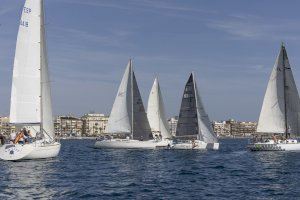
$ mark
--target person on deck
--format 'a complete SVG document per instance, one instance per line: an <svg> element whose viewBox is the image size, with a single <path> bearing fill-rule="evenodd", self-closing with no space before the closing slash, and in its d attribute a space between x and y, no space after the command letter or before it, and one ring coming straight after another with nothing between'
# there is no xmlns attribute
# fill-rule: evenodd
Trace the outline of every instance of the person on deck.
<svg viewBox="0 0 300 200"><path fill-rule="evenodd" d="M0 139L1 145L4 145L5 143L5 139L4 134L3 136L0 132Z"/></svg>
<svg viewBox="0 0 300 200"><path fill-rule="evenodd" d="M45 137L43 133L41 132L37 132L35 138L37 139L35 140L40 140L44 138ZM32 138L33 138L33 137L32 136Z"/></svg>
<svg viewBox="0 0 300 200"><path fill-rule="evenodd" d="M277 143L277 139L276 135L273 135L273 139L275 143Z"/></svg>
<svg viewBox="0 0 300 200"><path fill-rule="evenodd" d="M19 132L16 137L14 141L14 144L24 144L24 134L23 130Z"/></svg>
<svg viewBox="0 0 300 200"><path fill-rule="evenodd" d="M16 132L12 132L10 135L10 143L13 144L15 140L17 135Z"/></svg>
<svg viewBox="0 0 300 200"><path fill-rule="evenodd" d="M25 143L31 143L32 137L31 132L30 134L30 130L27 131L24 127L23 132L24 136L23 136L25 140Z"/></svg>

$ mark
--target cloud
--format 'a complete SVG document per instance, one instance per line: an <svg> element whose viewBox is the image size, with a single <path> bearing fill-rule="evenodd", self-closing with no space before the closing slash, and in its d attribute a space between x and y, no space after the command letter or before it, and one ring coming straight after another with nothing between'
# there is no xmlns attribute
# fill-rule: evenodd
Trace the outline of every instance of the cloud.
<svg viewBox="0 0 300 200"><path fill-rule="evenodd" d="M222 31L228 34L230 39L238 39L261 40L300 40L300 29L298 25L300 23L297 21L281 19L268 19L253 15L245 15L237 14L235 15L230 15L223 19L219 19L207 20L206 25L210 28Z"/></svg>
<svg viewBox="0 0 300 200"><path fill-rule="evenodd" d="M63 2L67 3L84 5L88 6L92 6L111 8L115 9L128 10L133 10L147 12L153 12L162 14L167 15L171 17L186 17L185 15L179 14L177 15L171 14L165 11L173 12L177 12L186 13L190 14L191 12L195 13L212 14L217 14L218 12L214 10L202 9L198 7L194 7L186 6L186 4L177 4L173 1L151 0L139 0L117 1L108 1L86 0L84 1L80 0L63 0Z"/></svg>
<svg viewBox="0 0 300 200"><path fill-rule="evenodd" d="M66 41L70 40L74 41L78 41L78 45L80 43L84 43L88 42L93 44L100 45L119 47L119 46L124 45L125 38L126 39L131 33L130 31L122 30L112 30L114 29L106 30L105 31L108 34L104 34L104 29L101 33L91 33L91 32L80 29L68 28L56 27L52 27L53 31L58 32L60 33L53 36L52 37L56 39L60 39ZM67 40L66 38L67 35Z"/></svg>

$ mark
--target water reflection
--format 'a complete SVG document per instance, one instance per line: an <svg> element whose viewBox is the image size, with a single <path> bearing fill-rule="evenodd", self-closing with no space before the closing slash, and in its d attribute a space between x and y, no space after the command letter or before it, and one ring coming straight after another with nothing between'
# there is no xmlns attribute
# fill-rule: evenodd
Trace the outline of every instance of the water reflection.
<svg viewBox="0 0 300 200"><path fill-rule="evenodd" d="M53 160L40 160L32 161L12 162L8 162L0 161L2 166L0 167L2 174L5 174L4 181L0 181L3 183L0 183L1 192L4 198L15 199L31 199L35 198L40 199L50 199L54 196L55 192L52 187L48 187L47 181L51 178L51 174L55 173L55 169L52 165L57 162L54 158Z"/></svg>
<svg viewBox="0 0 300 200"><path fill-rule="evenodd" d="M291 153L292 152L274 151L270 151L268 152L253 152L253 157L258 165L262 168L267 169L278 169L286 167L288 164L289 157Z"/></svg>
<svg viewBox="0 0 300 200"><path fill-rule="evenodd" d="M280 194L288 191L287 184L292 178L292 173L290 173L290 169L293 161L296 157L292 156L295 154L292 152L271 151L273 152L253 152L252 156L255 160L254 165L256 165L256 174L252 177L257 181L264 192L268 191L274 194Z"/></svg>

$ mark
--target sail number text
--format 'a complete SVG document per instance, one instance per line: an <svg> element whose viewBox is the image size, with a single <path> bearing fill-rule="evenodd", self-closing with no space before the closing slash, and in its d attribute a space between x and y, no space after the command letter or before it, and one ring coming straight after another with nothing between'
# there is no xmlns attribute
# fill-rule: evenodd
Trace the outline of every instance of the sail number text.
<svg viewBox="0 0 300 200"><path fill-rule="evenodd" d="M23 10L24 13L31 13L31 8L24 7Z"/></svg>
<svg viewBox="0 0 300 200"><path fill-rule="evenodd" d="M21 20L20 23L21 26L28 27L29 25L30 24L26 21Z"/></svg>

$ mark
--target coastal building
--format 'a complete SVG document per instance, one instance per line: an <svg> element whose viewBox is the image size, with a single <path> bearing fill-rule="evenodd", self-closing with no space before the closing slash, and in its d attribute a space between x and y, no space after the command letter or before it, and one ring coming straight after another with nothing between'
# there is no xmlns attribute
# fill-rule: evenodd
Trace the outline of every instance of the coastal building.
<svg viewBox="0 0 300 200"><path fill-rule="evenodd" d="M58 116L54 121L55 133L57 136L64 137L69 137L71 136L76 137L80 137L82 134L83 123L81 119L73 116Z"/></svg>
<svg viewBox="0 0 300 200"><path fill-rule="evenodd" d="M257 123L255 122L243 122L236 121L232 119L230 119L226 121L217 122L213 122L213 128L217 135L221 137L248 137L252 135L252 134L256 132Z"/></svg>
<svg viewBox="0 0 300 200"><path fill-rule="evenodd" d="M257 124L256 122L239 122L238 129L238 135L236 136L244 137L248 137L252 135L252 134L256 132Z"/></svg>
<svg viewBox="0 0 300 200"><path fill-rule="evenodd" d="M172 136L175 136L176 134L176 129L178 120L178 116L174 116L176 117L170 117L172 118L168 119L169 130Z"/></svg>
<svg viewBox="0 0 300 200"><path fill-rule="evenodd" d="M81 118L83 122L83 135L86 136L98 136L104 133L106 127L108 122L108 116L107 116L103 114L89 113L90 114L86 114L83 116Z"/></svg>
<svg viewBox="0 0 300 200"><path fill-rule="evenodd" d="M231 128L230 124L226 123L226 121L216 122L218 121L213 121L213 124L212 122L214 132L216 133L218 137L229 137L231 134Z"/></svg>

